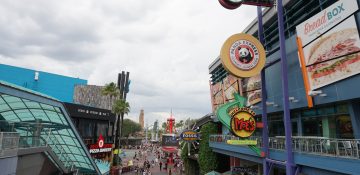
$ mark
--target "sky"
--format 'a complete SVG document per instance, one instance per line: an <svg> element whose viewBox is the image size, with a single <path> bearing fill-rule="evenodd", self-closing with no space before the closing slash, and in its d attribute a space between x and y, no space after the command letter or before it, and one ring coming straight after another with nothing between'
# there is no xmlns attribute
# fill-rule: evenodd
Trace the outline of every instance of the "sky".
<svg viewBox="0 0 360 175"><path fill-rule="evenodd" d="M94 0L34 0L30 1L14 0L0 0L0 63L54 73L88 80L88 84L99 85L117 81L117 74L124 70L130 72L131 85L127 100L130 104L131 110L127 117L137 121L141 109L145 110L145 120L150 126L156 119L163 123L172 111L174 117L178 120L189 118L199 118L211 112L211 107L209 81L210 77L208 67L216 58L224 41L233 34L242 32L256 17L256 7L250 6L242 6L235 10L224 9L217 0L108 0L104 1Z"/></svg>

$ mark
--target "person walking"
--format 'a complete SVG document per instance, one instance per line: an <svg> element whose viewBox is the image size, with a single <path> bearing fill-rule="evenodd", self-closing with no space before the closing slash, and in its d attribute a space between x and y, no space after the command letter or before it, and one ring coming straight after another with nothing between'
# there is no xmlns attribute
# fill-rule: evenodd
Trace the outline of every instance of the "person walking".
<svg viewBox="0 0 360 175"><path fill-rule="evenodd" d="M159 164L160 170L161 172L162 170L162 164L161 160Z"/></svg>

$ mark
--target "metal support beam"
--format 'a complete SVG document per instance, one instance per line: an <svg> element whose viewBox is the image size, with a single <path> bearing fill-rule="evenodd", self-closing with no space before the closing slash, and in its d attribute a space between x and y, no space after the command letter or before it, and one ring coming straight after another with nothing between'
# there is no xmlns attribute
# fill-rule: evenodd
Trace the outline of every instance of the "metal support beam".
<svg viewBox="0 0 360 175"><path fill-rule="evenodd" d="M292 149L292 142L291 137L292 133L291 128L291 123L289 105L288 84L288 77L287 60L286 56L285 37L284 23L283 8L283 0L277 0L277 10L279 34L280 48L281 61L282 81L282 86L284 113L285 138L285 143L287 159L286 164L286 174L289 175L293 175L294 173L294 161Z"/></svg>

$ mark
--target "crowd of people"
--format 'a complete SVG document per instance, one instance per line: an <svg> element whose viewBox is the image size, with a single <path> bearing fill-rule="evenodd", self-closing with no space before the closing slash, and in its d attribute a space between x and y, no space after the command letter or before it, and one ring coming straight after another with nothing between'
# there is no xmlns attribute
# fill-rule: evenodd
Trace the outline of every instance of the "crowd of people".
<svg viewBox="0 0 360 175"><path fill-rule="evenodd" d="M135 155L132 158L132 160L130 160L132 165L130 165L133 172L138 175L150 175L152 174L151 169L152 169L158 166L160 171L169 172L167 173L172 174L175 172L180 172L177 174L182 174L183 164L179 156L175 154L173 156L173 161L169 164L167 157L169 156L169 155L161 151L161 149L159 146L151 144L152 145L142 145L137 147L133 147L133 149L136 149ZM129 167L129 162L128 165Z"/></svg>

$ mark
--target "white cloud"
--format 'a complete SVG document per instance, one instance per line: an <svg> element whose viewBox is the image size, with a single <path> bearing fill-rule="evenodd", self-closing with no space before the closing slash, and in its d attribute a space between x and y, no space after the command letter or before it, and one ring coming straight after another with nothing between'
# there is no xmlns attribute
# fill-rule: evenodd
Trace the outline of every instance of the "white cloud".
<svg viewBox="0 0 360 175"><path fill-rule="evenodd" d="M131 107L130 118L137 120L141 108L145 109L145 118L150 124L156 119L163 121L169 116L171 109L178 120L190 117L195 118L201 117L211 111L208 81L209 79L208 66L219 54L220 48L226 38L235 33L241 32L256 16L256 7L244 6L232 11L222 8L217 0L160 0L156 1L140 0L109 0L105 1L85 0L65 0L61 1L37 0L28 3L18 0L3 0L0 6L0 56L1 63L87 79L90 84L102 85L111 81L116 81L118 73L125 70L130 72L131 85L128 97Z"/></svg>

